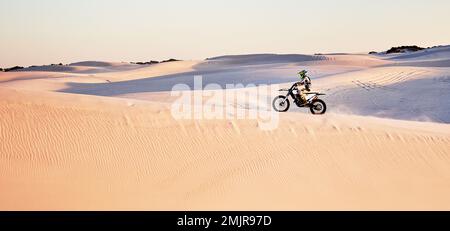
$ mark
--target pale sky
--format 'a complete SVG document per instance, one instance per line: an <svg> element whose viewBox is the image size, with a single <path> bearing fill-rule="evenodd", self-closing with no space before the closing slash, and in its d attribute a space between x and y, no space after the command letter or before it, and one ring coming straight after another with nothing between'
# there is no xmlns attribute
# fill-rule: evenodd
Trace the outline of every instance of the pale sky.
<svg viewBox="0 0 450 231"><path fill-rule="evenodd" d="M392 46L405 45L433 46L450 44L450 1L446 0L274 0L168 0L161 1L144 0L0 0L0 67L39 65L54 63L67 63L90 60L113 61L144 61L174 58L190 60L229 54L270 53L300 53L305 54L335 52L361 52L386 50Z"/></svg>

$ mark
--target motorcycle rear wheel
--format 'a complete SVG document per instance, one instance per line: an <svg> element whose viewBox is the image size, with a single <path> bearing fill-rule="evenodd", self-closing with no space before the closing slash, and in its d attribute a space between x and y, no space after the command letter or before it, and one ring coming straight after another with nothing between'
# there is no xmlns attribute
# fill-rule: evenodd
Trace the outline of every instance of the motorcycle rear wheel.
<svg viewBox="0 0 450 231"><path fill-rule="evenodd" d="M316 99L311 103L310 110L312 114L318 115L325 114L327 107L324 101L320 99Z"/></svg>

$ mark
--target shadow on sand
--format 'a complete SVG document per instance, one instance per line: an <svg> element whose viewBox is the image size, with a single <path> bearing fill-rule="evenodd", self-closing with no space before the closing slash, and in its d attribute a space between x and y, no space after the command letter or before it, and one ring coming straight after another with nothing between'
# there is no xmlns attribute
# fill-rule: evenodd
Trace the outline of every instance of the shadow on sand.
<svg viewBox="0 0 450 231"><path fill-rule="evenodd" d="M133 93L158 92L171 91L174 86L178 84L186 84L190 89L194 89L194 76L202 76L202 83L203 87L209 84L216 84L225 89L229 84L234 85L241 84L245 86L252 84L257 85L266 84L278 84L296 81L297 79L295 75L283 76L278 75L271 72L264 73L257 69L253 68L241 68L232 67L215 70L197 70L189 72L167 75L118 82L104 83L68 83L69 87L60 91L60 92L82 94L105 96L114 96ZM200 67L194 67L197 69L204 69Z"/></svg>

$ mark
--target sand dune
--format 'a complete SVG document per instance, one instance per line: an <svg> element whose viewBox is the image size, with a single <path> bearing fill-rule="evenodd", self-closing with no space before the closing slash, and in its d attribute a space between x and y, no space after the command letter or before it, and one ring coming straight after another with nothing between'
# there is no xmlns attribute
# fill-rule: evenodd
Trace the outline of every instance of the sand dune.
<svg viewBox="0 0 450 231"><path fill-rule="evenodd" d="M190 209L295 210L304 209L448 209L450 205L449 193L450 159L450 126L434 124L385 120L370 118L329 115L322 117L298 114L284 115L279 129L269 132L258 130L256 121L174 121L168 110L161 105L139 101L111 99L100 97L68 95L0 89L0 112L2 119L0 123L0 154L1 210L77 210L92 209L96 210L137 209L149 210Z"/></svg>
<svg viewBox="0 0 450 231"><path fill-rule="evenodd" d="M390 64L392 66L405 66L428 67L450 67L450 46L437 46L439 47L432 48L410 53L406 53L389 55L383 55L379 57L381 57L395 62Z"/></svg>
<svg viewBox="0 0 450 231"><path fill-rule="evenodd" d="M406 58L387 56L341 54L319 56L293 55L263 55L225 56L202 61L186 61L144 66L102 62L83 62L70 65L71 70L28 70L20 72L0 73L0 206L0 210L353 210L448 210L450 206L450 104L449 67L444 65L438 67L419 65L428 62L444 62L448 56L442 47ZM323 116L313 116L300 108L281 114L278 129L263 132L257 120L175 120L172 116L170 90L174 84L184 83L192 87L194 75L203 75L204 84L215 83L221 86L232 83L290 85L297 80L295 73L300 69L308 69L313 79L313 89L327 93L325 99L329 106L329 113Z"/></svg>
<svg viewBox="0 0 450 231"><path fill-rule="evenodd" d="M85 61L87 62L83 62L73 63L68 65L58 64L60 65L52 64L54 65L33 66L26 68L17 70L16 72L53 72L70 73L91 74L109 72L114 72L132 69L137 69L138 65L127 63L103 62Z"/></svg>
<svg viewBox="0 0 450 231"><path fill-rule="evenodd" d="M131 64L123 63L106 62L94 61L85 61L81 62L71 63L70 66L77 66L94 67L107 67L118 66L129 65Z"/></svg>
<svg viewBox="0 0 450 231"><path fill-rule="evenodd" d="M445 59L449 59L450 55L450 46L437 46L439 47L432 48L410 53L406 53L393 55L394 56L389 59L398 60L428 60Z"/></svg>
<svg viewBox="0 0 450 231"><path fill-rule="evenodd" d="M277 54L251 54L247 55L236 55L222 56L210 58L206 59L209 61L212 61L230 65L249 65L264 64L287 63L311 61L322 60L326 58L323 56L304 55L294 54L283 54L285 55Z"/></svg>
<svg viewBox="0 0 450 231"><path fill-rule="evenodd" d="M39 72L63 72L70 73L85 72L90 71L97 70L97 68L89 67L84 67L80 66L78 67L74 66L62 65L46 65L42 66L33 66L19 70L17 71L20 72L32 72L30 71Z"/></svg>

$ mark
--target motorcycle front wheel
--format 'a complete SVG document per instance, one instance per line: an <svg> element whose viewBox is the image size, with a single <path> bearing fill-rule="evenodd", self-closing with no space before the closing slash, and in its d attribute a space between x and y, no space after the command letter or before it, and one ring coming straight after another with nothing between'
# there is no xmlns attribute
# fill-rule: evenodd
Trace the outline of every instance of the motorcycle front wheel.
<svg viewBox="0 0 450 231"><path fill-rule="evenodd" d="M327 107L325 103L325 102L319 99L315 100L311 103L310 110L312 114L318 114L318 115L326 113Z"/></svg>
<svg viewBox="0 0 450 231"><path fill-rule="evenodd" d="M289 100L285 97L287 96L283 96L279 95L281 96L277 96L273 101L272 105L275 111L280 112L285 112L289 110L290 104Z"/></svg>

